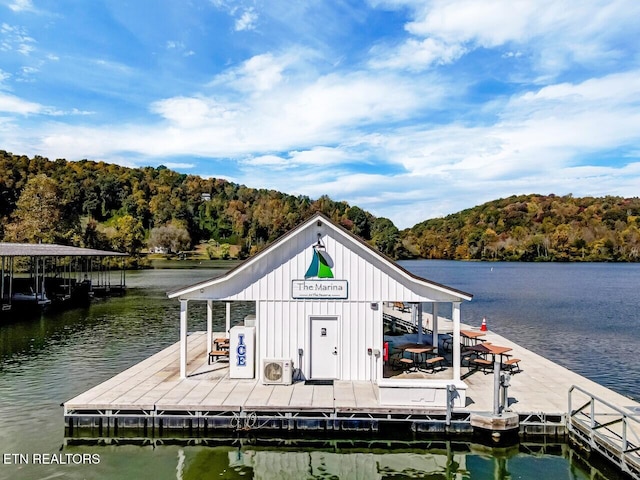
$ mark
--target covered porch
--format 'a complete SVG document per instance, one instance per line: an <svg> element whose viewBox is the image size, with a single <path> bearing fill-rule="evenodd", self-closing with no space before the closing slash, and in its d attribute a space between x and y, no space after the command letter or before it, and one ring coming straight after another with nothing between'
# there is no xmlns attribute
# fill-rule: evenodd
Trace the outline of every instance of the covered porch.
<svg viewBox="0 0 640 480"><path fill-rule="evenodd" d="M457 407L464 407L467 384L461 380L462 371L461 346L463 342L460 319L460 302L453 302L444 306L440 303L406 303L403 311L398 310L401 302L386 301L378 303L383 319L378 337L381 341L370 348L367 357L370 369L365 380L376 386L376 405L410 405L419 403L423 406L442 408L451 402ZM181 299L180 304L179 374L182 379L202 376L209 369L191 357L203 354L213 370L225 369L229 376L229 363L235 361L234 351L223 357L216 353L220 339L229 339L231 328L246 323L256 328L255 350L253 354L254 374L250 377L263 384L259 349L260 341L260 327L256 324L254 311L258 308L258 302L217 300L191 300ZM398 368L393 358L407 341L428 348L431 356L440 356L445 359L434 368L425 371L416 361L416 368ZM197 334L202 336L203 352L190 350L188 345L190 340L189 321L195 306L202 312L202 304L206 305L206 331ZM303 349L298 349L299 356L293 359L292 384L303 383L309 378L306 373ZM443 341L446 337L450 341L448 350L444 348ZM219 323L220 313L224 312L224 327ZM398 328L398 318L406 325ZM237 303L243 307L239 317ZM214 323L214 311L219 321Z"/></svg>

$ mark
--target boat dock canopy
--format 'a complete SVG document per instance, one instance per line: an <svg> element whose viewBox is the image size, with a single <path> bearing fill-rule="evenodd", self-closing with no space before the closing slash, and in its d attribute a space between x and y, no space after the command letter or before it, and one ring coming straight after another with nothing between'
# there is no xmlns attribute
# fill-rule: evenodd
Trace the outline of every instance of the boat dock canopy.
<svg viewBox="0 0 640 480"><path fill-rule="evenodd" d="M49 257L86 256L98 257L121 256L127 256L128 254L124 253L94 249L83 248L77 247L54 244L39 244L17 243L0 243L0 257L15 257L19 256L38 257L42 256Z"/></svg>

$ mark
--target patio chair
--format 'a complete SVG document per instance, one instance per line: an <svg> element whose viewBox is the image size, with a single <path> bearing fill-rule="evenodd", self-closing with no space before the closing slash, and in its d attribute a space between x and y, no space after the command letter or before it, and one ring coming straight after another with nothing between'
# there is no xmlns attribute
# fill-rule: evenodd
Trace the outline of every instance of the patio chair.
<svg viewBox="0 0 640 480"><path fill-rule="evenodd" d="M475 370L480 370L486 373L493 371L494 363L488 360L481 358L474 358L470 360L470 365L473 366Z"/></svg>
<svg viewBox="0 0 640 480"><path fill-rule="evenodd" d="M209 352L208 357L208 364L210 365L213 361L214 363L218 361L222 358L227 359L229 358L229 351L227 350L213 350Z"/></svg>
<svg viewBox="0 0 640 480"><path fill-rule="evenodd" d="M503 363L503 369L510 372L511 373L517 373L522 371L519 365L520 359L516 358L512 358Z"/></svg>
<svg viewBox="0 0 640 480"><path fill-rule="evenodd" d="M436 369L437 366L439 370L444 368L445 357L441 356L435 356L437 357L432 357L427 359L425 362L425 369L431 372L431 373L435 373Z"/></svg>
<svg viewBox="0 0 640 480"><path fill-rule="evenodd" d="M414 370L415 368L414 362L413 360L408 358L403 357L399 359L399 363L402 370L409 371Z"/></svg>

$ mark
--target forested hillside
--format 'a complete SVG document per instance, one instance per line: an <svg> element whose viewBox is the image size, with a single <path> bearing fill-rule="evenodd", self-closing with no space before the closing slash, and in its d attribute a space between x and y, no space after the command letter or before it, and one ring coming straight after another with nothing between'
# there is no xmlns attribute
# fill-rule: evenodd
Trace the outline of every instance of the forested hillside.
<svg viewBox="0 0 640 480"><path fill-rule="evenodd" d="M640 199L607 196L603 198L574 198L570 195L561 197L553 195L523 195L497 200L442 218L427 220L403 232L403 242L416 256L428 258L534 261L638 261L640 254Z"/></svg>
<svg viewBox="0 0 640 480"><path fill-rule="evenodd" d="M540 261L640 261L640 199L615 197L584 198L532 195L515 196L486 203L446 217L428 220L401 232L387 218L377 218L358 207L323 196L315 200L305 196L293 196L271 190L255 189L218 179L207 179L175 172L165 167L126 168L117 165L85 160L77 162L14 155L0 150L0 240L21 242L50 242L123 251L133 254L152 250L173 253L203 246L211 258L245 257L259 250L317 211L321 211L387 255L396 258L414 257L442 259Z"/></svg>
<svg viewBox="0 0 640 480"><path fill-rule="evenodd" d="M286 232L316 211L321 211L367 241L387 255L396 256L401 244L398 230L389 219L377 218L357 207L323 197L313 200L305 196L292 196L271 190L255 189L218 179L205 179L197 176L181 174L164 167L127 168L116 165L90 161L71 162L60 159L52 161L42 157L30 158L0 151L0 240L19 242L51 242L96 248L113 249L135 254L152 248L166 253L189 250L205 241L211 256L229 256L233 245L239 257L248 256Z"/></svg>

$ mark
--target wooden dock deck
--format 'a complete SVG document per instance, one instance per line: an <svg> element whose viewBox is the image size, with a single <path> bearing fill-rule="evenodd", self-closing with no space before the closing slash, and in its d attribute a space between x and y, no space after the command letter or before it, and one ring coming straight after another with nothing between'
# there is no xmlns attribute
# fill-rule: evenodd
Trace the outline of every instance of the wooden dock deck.
<svg viewBox="0 0 640 480"><path fill-rule="evenodd" d="M347 420L375 431L379 422L423 422L427 431L444 431L445 411L380 405L377 384L370 382L335 381L333 385L307 385L303 382L296 382L292 385L263 385L259 379L230 379L228 364L221 362L207 365L206 333L196 332L188 336L188 378L179 379L178 342L106 381L64 403L64 414L70 428L99 426L109 428L117 424L149 428L191 427L199 428L235 428L250 427L259 420L280 429L304 428L302 420L313 423L314 418L324 429L350 429ZM486 332L485 340L514 348L512 354L520 359L521 372L512 375L508 391L509 409L519 415L521 434L565 434L568 416L568 391L574 384L634 415L640 414L640 404L562 367L492 332ZM453 411L454 431L468 432L470 414L482 412L491 412L493 408L493 374L485 374L479 371L469 372L463 367L463 379L468 385L466 407ZM432 423L440 423L440 427L433 427Z"/></svg>

